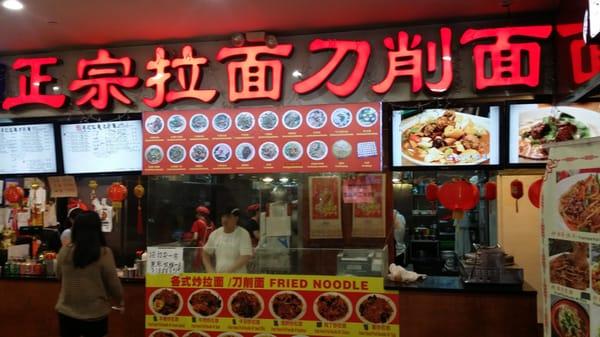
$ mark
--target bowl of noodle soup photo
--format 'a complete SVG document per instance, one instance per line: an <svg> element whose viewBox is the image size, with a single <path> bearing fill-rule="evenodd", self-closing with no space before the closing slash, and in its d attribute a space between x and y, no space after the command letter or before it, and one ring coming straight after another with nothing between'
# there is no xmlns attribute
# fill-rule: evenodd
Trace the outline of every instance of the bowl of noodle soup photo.
<svg viewBox="0 0 600 337"><path fill-rule="evenodd" d="M550 255L549 260L550 282L559 285L579 290L587 290L590 286L589 244L587 243L554 239L550 239L549 242Z"/></svg>
<svg viewBox="0 0 600 337"><path fill-rule="evenodd" d="M558 196L557 205L558 217L566 229L573 231L600 233L600 173L580 173L566 178L558 182L556 195Z"/></svg>

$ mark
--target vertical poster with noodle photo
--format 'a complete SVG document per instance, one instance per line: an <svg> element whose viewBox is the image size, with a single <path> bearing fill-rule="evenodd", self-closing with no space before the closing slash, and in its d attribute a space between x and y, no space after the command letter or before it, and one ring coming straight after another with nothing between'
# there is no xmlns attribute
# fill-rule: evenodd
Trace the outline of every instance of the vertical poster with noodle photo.
<svg viewBox="0 0 600 337"><path fill-rule="evenodd" d="M363 180L365 185L370 186L371 194L369 199L359 203L353 203L352 237L373 238L383 238L386 236L385 229L385 212L384 208L385 202L385 174L369 174L356 177Z"/></svg>
<svg viewBox="0 0 600 337"><path fill-rule="evenodd" d="M309 178L309 203L310 207L309 214L309 235L310 239L328 239L343 238L342 226L341 193L341 179L337 176L313 176Z"/></svg>
<svg viewBox="0 0 600 337"><path fill-rule="evenodd" d="M448 108L422 109L418 107L408 107L395 110L392 115L393 161L393 167L418 166L450 166L473 165L499 165L499 106L479 106Z"/></svg>
<svg viewBox="0 0 600 337"><path fill-rule="evenodd" d="M575 142L548 145L544 148L548 150L548 163L542 189L542 231L544 299L545 317L545 337L581 336L600 337L600 298L598 292L598 262L600 251L600 160L598 149L600 139L588 139Z"/></svg>
<svg viewBox="0 0 600 337"><path fill-rule="evenodd" d="M535 163L545 164L548 158L548 150L543 148L545 144L565 141L582 139L600 136L600 102L555 106L547 104L511 104L509 110L510 119L509 150L509 163L514 164Z"/></svg>

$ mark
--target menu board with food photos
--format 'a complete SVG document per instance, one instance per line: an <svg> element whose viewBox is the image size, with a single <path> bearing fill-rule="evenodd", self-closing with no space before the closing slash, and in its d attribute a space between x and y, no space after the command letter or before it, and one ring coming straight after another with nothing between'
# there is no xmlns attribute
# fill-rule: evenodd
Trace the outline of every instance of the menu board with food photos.
<svg viewBox="0 0 600 337"><path fill-rule="evenodd" d="M343 171L362 172L380 171L382 167L381 152L381 116L379 103L355 104L232 109L228 110L210 110L147 112L143 114L144 132L144 146L143 173L148 175L159 174L204 173L287 172L304 172Z"/></svg>
<svg viewBox="0 0 600 337"><path fill-rule="evenodd" d="M392 151L394 167L434 166L485 165L499 165L499 106L479 106L444 108L429 108L413 107L399 108L393 111L392 118L392 134L393 142Z"/></svg>
<svg viewBox="0 0 600 337"><path fill-rule="evenodd" d="M349 337L399 337L398 292L384 291L382 277L375 277L238 274L184 274L176 275L163 274L146 276L146 337Z"/></svg>
<svg viewBox="0 0 600 337"><path fill-rule="evenodd" d="M543 148L545 144L596 137L600 136L600 102L555 106L547 104L510 104L509 164L545 164L548 158L548 150Z"/></svg>
<svg viewBox="0 0 600 337"><path fill-rule="evenodd" d="M0 126L0 174L18 174L41 173L57 173L57 167L54 130L53 124L31 124L27 125L22 125Z"/></svg>
<svg viewBox="0 0 600 337"><path fill-rule="evenodd" d="M543 185L542 216L542 226L545 314L545 337L582 336L600 337L600 151L600 137L550 147L549 158Z"/></svg>

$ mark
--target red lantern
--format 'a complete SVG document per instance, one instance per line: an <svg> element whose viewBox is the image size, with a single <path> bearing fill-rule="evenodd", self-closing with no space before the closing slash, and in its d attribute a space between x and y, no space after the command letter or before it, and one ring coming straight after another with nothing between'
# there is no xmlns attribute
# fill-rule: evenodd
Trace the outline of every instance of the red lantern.
<svg viewBox="0 0 600 337"><path fill-rule="evenodd" d="M112 207L116 210L114 211L116 223L119 223L120 213L123 203L127 196L127 188L119 182L115 182L108 188L108 197L112 203Z"/></svg>
<svg viewBox="0 0 600 337"><path fill-rule="evenodd" d="M523 191L523 184L520 180L516 179L511 182L510 187L511 185L511 195L516 201L516 211L518 214L518 200L523 197L524 192Z"/></svg>
<svg viewBox="0 0 600 337"><path fill-rule="evenodd" d="M484 186L484 199L488 201L495 200L497 197L497 187L496 183L492 182L486 182Z"/></svg>
<svg viewBox="0 0 600 337"><path fill-rule="evenodd" d="M476 185L474 185L464 180L456 180L454 181L445 183L440 188L438 192L438 198L441 204L446 208L453 211L453 219L460 219L464 216L464 211L474 208L479 200L479 191Z"/></svg>
<svg viewBox="0 0 600 337"><path fill-rule="evenodd" d="M439 187L433 181L426 186L425 192L425 196L426 200L430 202L432 207L432 210L435 210L435 203L438 199L438 191Z"/></svg>
<svg viewBox="0 0 600 337"><path fill-rule="evenodd" d="M6 189L4 193L4 197L13 207L14 208L18 208L20 203L24 197L24 192L22 188L16 185L11 185L6 188Z"/></svg>
<svg viewBox="0 0 600 337"><path fill-rule="evenodd" d="M528 196L530 201L533 205L535 207L540 209L541 194L543 181L542 177L531 184L528 190Z"/></svg>

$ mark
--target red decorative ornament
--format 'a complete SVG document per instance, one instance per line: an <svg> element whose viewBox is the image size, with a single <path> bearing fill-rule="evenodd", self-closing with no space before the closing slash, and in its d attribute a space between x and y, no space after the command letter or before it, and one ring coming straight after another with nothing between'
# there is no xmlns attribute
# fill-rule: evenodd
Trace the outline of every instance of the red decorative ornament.
<svg viewBox="0 0 600 337"><path fill-rule="evenodd" d="M543 178L540 178L532 183L529 188L528 191L528 197L533 206L537 208L540 208L541 198L542 186L543 182Z"/></svg>
<svg viewBox="0 0 600 337"><path fill-rule="evenodd" d="M123 205L123 201L127 198L127 188L119 182L115 182L108 188L108 197L112 203L112 207L116 210L114 211L116 223L119 223L120 211Z"/></svg>
<svg viewBox="0 0 600 337"><path fill-rule="evenodd" d="M515 42L514 38L546 39L552 34L552 25L542 25L538 26L490 28L484 29L466 29L459 42L464 45L474 41L491 39L492 43L483 43L473 48L473 57L475 69L475 85L477 90L482 90L491 87L521 85L531 87L537 87L540 81L541 45L537 42ZM490 68L492 73L487 73ZM488 62L492 65L487 67Z"/></svg>
<svg viewBox="0 0 600 337"><path fill-rule="evenodd" d="M18 208L20 203L24 197L24 192L22 188L16 185L11 185L6 188L6 189L4 193L4 198L11 204L13 208Z"/></svg>
<svg viewBox="0 0 600 337"><path fill-rule="evenodd" d="M510 185L511 189L511 195L515 200L516 210L517 214L519 212L518 207L518 200L523 197L524 192L523 191L523 184L520 180L516 179L512 181Z"/></svg>
<svg viewBox="0 0 600 337"><path fill-rule="evenodd" d="M425 192L425 196L426 200L430 202L433 210L434 208L435 210L435 203L438 199L438 189L439 189L438 185L433 182L430 182L426 187Z"/></svg>
<svg viewBox="0 0 600 337"><path fill-rule="evenodd" d="M479 200L479 191L476 185L470 183L464 180L455 180L455 181L444 183L439 189L437 194L440 202L444 207L452 211L453 211L453 219L460 219L464 216L464 212L473 208L476 206Z"/></svg>
<svg viewBox="0 0 600 337"><path fill-rule="evenodd" d="M65 105L66 100L66 96L60 94L48 95L43 93L43 89L46 84L55 81L53 77L45 73L45 67L58 64L59 60L55 57L45 57L41 58L19 58L14 61L12 68L21 71L29 69L29 77L25 75L19 75L19 92L17 97L7 97L2 104L3 109L7 110L24 105L36 104L45 105L54 108L59 108Z"/></svg>
<svg viewBox="0 0 600 337"><path fill-rule="evenodd" d="M484 199L488 201L495 200L497 197L497 187L496 183L492 182L486 182L484 186Z"/></svg>

